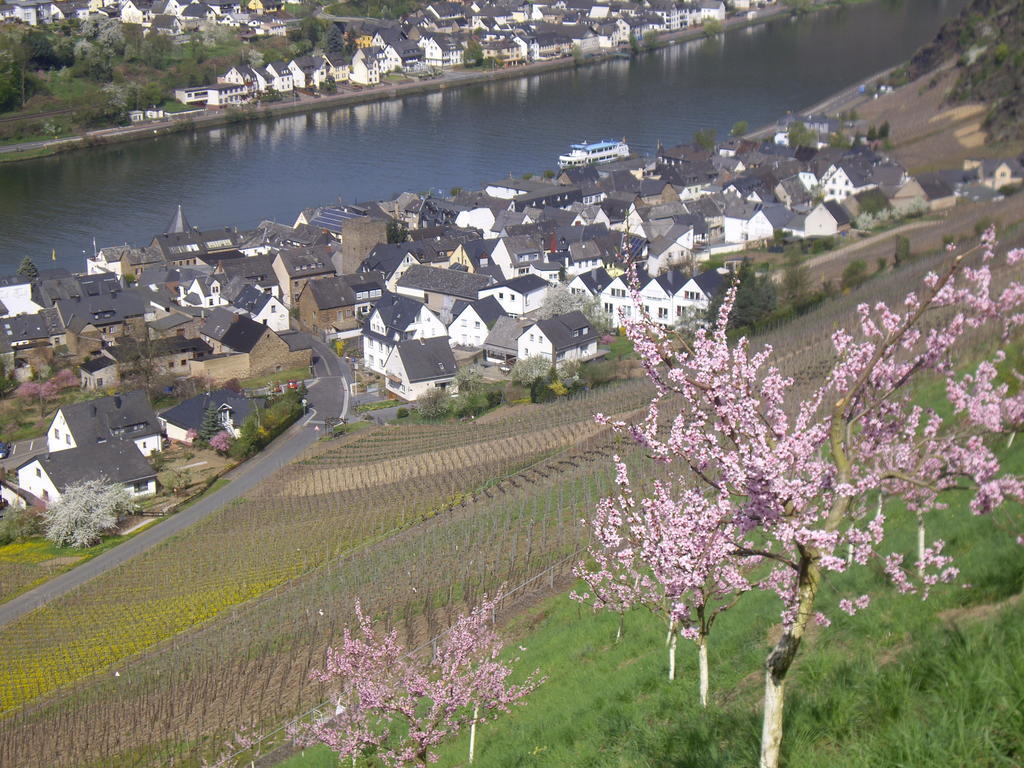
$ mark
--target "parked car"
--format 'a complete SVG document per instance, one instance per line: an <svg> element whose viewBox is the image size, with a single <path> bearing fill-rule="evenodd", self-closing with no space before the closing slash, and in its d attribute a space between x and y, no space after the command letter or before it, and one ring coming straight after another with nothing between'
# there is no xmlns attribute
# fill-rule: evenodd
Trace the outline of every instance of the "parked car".
<svg viewBox="0 0 1024 768"><path fill-rule="evenodd" d="M9 457L12 449L11 443L0 441L0 459L5 459Z"/></svg>
<svg viewBox="0 0 1024 768"><path fill-rule="evenodd" d="M289 390L295 390L299 388L299 383L295 380L289 380L287 385Z"/></svg>

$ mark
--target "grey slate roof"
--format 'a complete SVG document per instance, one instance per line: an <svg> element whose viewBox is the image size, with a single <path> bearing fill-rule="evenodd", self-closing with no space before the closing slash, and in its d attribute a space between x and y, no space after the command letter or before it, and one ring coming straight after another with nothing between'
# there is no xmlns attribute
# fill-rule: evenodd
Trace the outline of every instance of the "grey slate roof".
<svg viewBox="0 0 1024 768"><path fill-rule="evenodd" d="M498 319L506 314L497 300L492 295L472 302L462 301L456 301L452 308L452 319L456 318L469 307L472 307L476 313L488 328L492 328Z"/></svg>
<svg viewBox="0 0 1024 768"><path fill-rule="evenodd" d="M548 282L536 275L529 274L513 278L497 285L492 287L505 287L520 293L525 294L551 287Z"/></svg>
<svg viewBox="0 0 1024 768"><path fill-rule="evenodd" d="M597 333L592 323L579 310L538 321L536 324L552 344L555 351L558 352L587 344L597 339Z"/></svg>
<svg viewBox="0 0 1024 768"><path fill-rule="evenodd" d="M62 406L58 412L62 413L78 447L88 447L111 441L129 440L147 435L158 434L160 430L156 415L144 391L135 390L124 394L108 396L88 401ZM93 464L94 473L97 465Z"/></svg>
<svg viewBox="0 0 1024 768"><path fill-rule="evenodd" d="M386 279L382 273L370 271L356 274L331 277L310 281L303 290L310 292L317 308L321 310L350 306L371 300L369 295L360 299L359 294L364 293L368 294L375 290L384 291Z"/></svg>
<svg viewBox="0 0 1024 768"><path fill-rule="evenodd" d="M722 289L728 279L727 274L724 274L716 269L711 269L697 275L693 278L704 294L710 298L718 294Z"/></svg>
<svg viewBox="0 0 1024 768"><path fill-rule="evenodd" d="M484 345L485 350L498 352L504 354L516 355L518 350L518 339L524 329L533 324L531 320L503 316L498 318L485 340Z"/></svg>
<svg viewBox="0 0 1024 768"><path fill-rule="evenodd" d="M444 268L421 265L412 265L403 274L397 283L399 287L411 288L465 299L476 300L480 290L493 282L490 276L475 274Z"/></svg>
<svg viewBox="0 0 1024 768"><path fill-rule="evenodd" d="M83 362L80 366L80 370L90 374L95 374L102 370L105 370L117 365L117 362L113 359L104 355L101 355Z"/></svg>
<svg viewBox="0 0 1024 768"><path fill-rule="evenodd" d="M613 278L609 275L604 267L600 267L579 275L576 277L596 296L602 291L611 283Z"/></svg>
<svg viewBox="0 0 1024 768"><path fill-rule="evenodd" d="M425 305L409 297L388 293L384 293L374 307L374 311L367 319L364 325L364 335L380 337L370 329L370 320L374 314L378 314L386 329L385 339L393 341L406 331L417 318L420 311Z"/></svg>
<svg viewBox="0 0 1024 768"><path fill-rule="evenodd" d="M76 298L56 301L55 305L64 327L77 332L90 323L99 326L103 325L118 324L130 318L142 318L146 311L146 304L142 290L137 288L97 295L87 295Z"/></svg>
<svg viewBox="0 0 1024 768"><path fill-rule="evenodd" d="M44 471L58 489L62 491L70 485L102 476L111 483L130 483L155 479L156 473L134 443L128 440L119 440L40 455L26 462L22 467L38 460Z"/></svg>
<svg viewBox="0 0 1024 768"><path fill-rule="evenodd" d="M272 296L253 285L246 285L231 302L236 308L241 309L247 312L251 315L258 315L272 299Z"/></svg>
<svg viewBox="0 0 1024 768"><path fill-rule="evenodd" d="M289 277L298 278L323 274L334 274L335 270L331 257L331 249L326 246L315 246L307 248L299 248L283 250L278 253L278 257L281 261Z"/></svg>
<svg viewBox="0 0 1024 768"><path fill-rule="evenodd" d="M202 339L179 336L174 336L161 339L156 339L151 342L151 349L142 353L150 354L154 357L183 353L191 353L199 360L212 354L212 348ZM129 361L136 358L139 354L137 342L130 337L126 337L117 344L109 347L104 350L108 355L119 362Z"/></svg>
<svg viewBox="0 0 1024 768"><path fill-rule="evenodd" d="M201 334L221 343L226 347L236 352L250 352L268 330L267 327L246 316L237 314L222 307L213 310L200 330Z"/></svg>
<svg viewBox="0 0 1024 768"><path fill-rule="evenodd" d="M413 383L453 377L457 367L447 336L427 339L414 339L401 342L395 346L409 381Z"/></svg>
<svg viewBox="0 0 1024 768"><path fill-rule="evenodd" d="M825 207L836 221L838 226L844 226L850 224L851 220L848 212L840 203L834 200L824 201Z"/></svg>
<svg viewBox="0 0 1024 768"><path fill-rule="evenodd" d="M48 340L52 331L43 312L32 315L23 315L0 319L0 333L7 344L12 346L22 343L29 343L37 341Z"/></svg>

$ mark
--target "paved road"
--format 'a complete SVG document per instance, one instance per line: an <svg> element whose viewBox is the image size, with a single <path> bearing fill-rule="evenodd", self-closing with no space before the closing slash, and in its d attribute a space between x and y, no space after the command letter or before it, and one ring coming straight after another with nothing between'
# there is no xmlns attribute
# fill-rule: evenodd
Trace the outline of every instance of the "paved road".
<svg viewBox="0 0 1024 768"><path fill-rule="evenodd" d="M228 484L158 524L100 555L5 603L0 605L0 627L87 582L93 578L162 542L250 491L262 480L276 470L292 461L320 438L323 418L336 418L345 414L349 406L348 383L351 379L351 371L327 344L311 338L315 355L314 370L319 377L309 388L310 405L314 412L304 417L278 438L264 451L227 474Z"/></svg>

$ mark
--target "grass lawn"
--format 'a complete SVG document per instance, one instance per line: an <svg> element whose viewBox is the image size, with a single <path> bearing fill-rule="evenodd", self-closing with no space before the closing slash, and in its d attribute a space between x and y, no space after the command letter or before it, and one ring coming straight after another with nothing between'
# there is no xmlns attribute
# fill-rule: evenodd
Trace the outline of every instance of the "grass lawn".
<svg viewBox="0 0 1024 768"><path fill-rule="evenodd" d="M613 339L609 346L609 352L605 359L616 361L634 356L633 344L629 338L623 335L616 335Z"/></svg>
<svg viewBox="0 0 1024 768"><path fill-rule="evenodd" d="M309 366L302 366L295 368L251 378L240 382L241 386L248 389L255 389L276 384L286 385L289 380L301 381L307 378L311 375Z"/></svg>
<svg viewBox="0 0 1024 768"><path fill-rule="evenodd" d="M100 542L94 546L82 549L56 546L41 536L0 546L0 603L10 600L23 592L104 552L133 537L143 530L158 522L161 518L153 518L127 534L104 536Z"/></svg>

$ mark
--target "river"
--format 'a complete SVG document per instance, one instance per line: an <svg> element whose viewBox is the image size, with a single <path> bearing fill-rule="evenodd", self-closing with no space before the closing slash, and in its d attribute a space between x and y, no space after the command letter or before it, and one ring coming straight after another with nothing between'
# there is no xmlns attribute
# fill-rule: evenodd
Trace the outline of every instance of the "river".
<svg viewBox="0 0 1024 768"><path fill-rule="evenodd" d="M737 120L757 126L814 103L908 57L966 4L966 0L880 0L820 12L801 19L782 18L717 37L669 47L630 61L618 59L596 65L379 102L133 142L0 166L0 274L11 273L26 254L46 268L55 248L57 265L80 272L94 245L143 244L165 229L179 201L193 225L203 228L232 225L247 229L265 218L292 223L300 209L341 199L348 202L386 198L407 190L477 186L505 175L554 168L557 156L574 140L626 137L634 151L651 153L660 140L668 145L691 139L697 129L713 128L723 137Z"/></svg>

